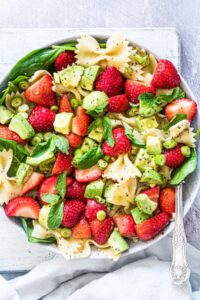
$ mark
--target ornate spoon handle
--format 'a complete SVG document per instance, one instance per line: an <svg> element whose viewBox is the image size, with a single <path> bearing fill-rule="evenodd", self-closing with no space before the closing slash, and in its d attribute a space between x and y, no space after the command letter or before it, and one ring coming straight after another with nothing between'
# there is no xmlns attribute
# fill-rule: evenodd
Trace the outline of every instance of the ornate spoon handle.
<svg viewBox="0 0 200 300"><path fill-rule="evenodd" d="M187 244L186 238L183 221L183 216L182 189L182 185L180 184L176 189L176 205L175 224L173 236L173 256L171 268L171 273L172 279L174 284L179 285L183 284L189 277L190 275L190 270L187 263L186 256L186 242Z"/></svg>

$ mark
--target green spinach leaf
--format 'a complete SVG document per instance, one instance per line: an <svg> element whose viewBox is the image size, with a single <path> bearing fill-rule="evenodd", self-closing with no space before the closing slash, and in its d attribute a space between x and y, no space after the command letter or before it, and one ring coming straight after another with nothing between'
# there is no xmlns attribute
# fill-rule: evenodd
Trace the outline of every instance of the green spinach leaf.
<svg viewBox="0 0 200 300"><path fill-rule="evenodd" d="M77 167L80 169L85 169L89 168L93 166L97 163L99 159L103 157L103 151L101 149L100 145L97 147L95 147L90 150L86 153L79 159L77 163Z"/></svg>
<svg viewBox="0 0 200 300"><path fill-rule="evenodd" d="M67 155L68 154L69 144L68 139L63 136L59 135L56 135L52 137L52 139L55 143L56 148L61 152Z"/></svg>
<svg viewBox="0 0 200 300"><path fill-rule="evenodd" d="M60 199L60 196L55 194L51 194L45 193L47 194L42 194L42 200L52 205L53 205L57 204Z"/></svg>
<svg viewBox="0 0 200 300"><path fill-rule="evenodd" d="M47 224L49 229L53 230L57 228L61 225L63 217L64 202L62 201L63 202L59 202L56 204L51 206L48 216Z"/></svg>
<svg viewBox="0 0 200 300"><path fill-rule="evenodd" d="M125 134L132 143L135 146L139 148L146 148L146 145L141 141L137 138L135 137L133 128L129 127L130 126L125 126Z"/></svg>
<svg viewBox="0 0 200 300"><path fill-rule="evenodd" d="M200 128L198 129L197 130L194 136L195 140L200 134Z"/></svg>
<svg viewBox="0 0 200 300"><path fill-rule="evenodd" d="M57 179L56 184L56 189L62 200L63 200L66 194L66 176L67 176L66 172L64 172L60 174Z"/></svg>
<svg viewBox="0 0 200 300"><path fill-rule="evenodd" d="M181 121L187 119L187 115L185 114L176 114L174 118L168 123L165 125L164 130L167 131L168 129L176 124Z"/></svg>
<svg viewBox="0 0 200 300"><path fill-rule="evenodd" d="M104 117L103 120L103 136L109 146L113 147L115 143L115 141L113 137L112 131L112 127L110 119L106 117Z"/></svg>

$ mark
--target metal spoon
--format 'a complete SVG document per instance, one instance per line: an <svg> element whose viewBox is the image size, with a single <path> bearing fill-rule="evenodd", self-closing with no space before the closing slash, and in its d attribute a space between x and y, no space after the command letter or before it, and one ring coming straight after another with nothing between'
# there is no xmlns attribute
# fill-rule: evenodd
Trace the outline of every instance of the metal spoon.
<svg viewBox="0 0 200 300"><path fill-rule="evenodd" d="M182 284L189 279L190 274L190 270L187 263L186 256L186 242L187 244L186 238L183 221L183 211L182 190L182 184L181 184L177 186L176 191L176 205L175 224L173 236L173 255L171 269L171 276L174 284L176 285L180 285Z"/></svg>

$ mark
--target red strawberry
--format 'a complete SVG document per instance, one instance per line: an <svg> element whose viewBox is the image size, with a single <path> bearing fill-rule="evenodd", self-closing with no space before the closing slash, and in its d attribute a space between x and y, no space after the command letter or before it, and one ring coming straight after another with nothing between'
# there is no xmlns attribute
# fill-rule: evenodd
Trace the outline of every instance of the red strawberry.
<svg viewBox="0 0 200 300"><path fill-rule="evenodd" d="M112 218L108 217L102 221L100 221L97 219L93 220L90 224L92 232L93 237L96 242L101 245L106 243L112 232L114 227L114 224Z"/></svg>
<svg viewBox="0 0 200 300"><path fill-rule="evenodd" d="M34 103L48 107L50 107L54 105L56 105L56 94L53 92L52 87L52 77L49 75L44 75L37 81L30 86L24 93L25 98L29 101Z"/></svg>
<svg viewBox="0 0 200 300"><path fill-rule="evenodd" d="M30 191L34 190L37 186L38 187L43 180L44 179L44 175L40 173L34 172L33 172L26 183L24 184L22 189L20 193L20 196L22 196Z"/></svg>
<svg viewBox="0 0 200 300"><path fill-rule="evenodd" d="M84 198L84 194L86 186L86 184L78 182L79 181L74 180L72 184L68 186L67 191L66 197L69 199L76 199L83 200Z"/></svg>
<svg viewBox="0 0 200 300"><path fill-rule="evenodd" d="M104 204L99 203L94 199L89 199L87 200L85 216L90 220L88 221L92 221L92 220L96 219L96 215L99 210L103 210L103 211L107 212L107 206Z"/></svg>
<svg viewBox="0 0 200 300"><path fill-rule="evenodd" d="M38 105L34 107L29 116L28 121L32 126L35 130L37 132L45 132L50 131L53 129L53 125L56 114L48 108Z"/></svg>
<svg viewBox="0 0 200 300"><path fill-rule="evenodd" d="M158 203L159 196L160 192L160 188L159 186L155 186L157 187L150 188L146 190L142 191L142 193L147 195L150 199L151 200L157 203Z"/></svg>
<svg viewBox="0 0 200 300"><path fill-rule="evenodd" d="M54 66L57 72L58 71L59 71L63 69L67 68L67 66L72 65L75 61L75 52L73 51L68 51L70 50L66 51L60 54L55 61Z"/></svg>
<svg viewBox="0 0 200 300"><path fill-rule="evenodd" d="M102 146L102 149L105 155L112 156L117 156L121 154L125 153L131 150L131 143L125 134L123 128L116 128L112 130L113 136L113 137L115 141L115 145L112 147L108 145L106 141L105 140Z"/></svg>
<svg viewBox="0 0 200 300"><path fill-rule="evenodd" d="M23 217L26 218L38 219L40 210L40 207L38 203L33 198L29 197L17 197L13 199L9 201L9 202L5 207L5 212L7 216Z"/></svg>
<svg viewBox="0 0 200 300"><path fill-rule="evenodd" d="M7 140L11 140L21 144L23 144L26 142L22 139L21 139L19 135L9 129L8 126L4 125L0 125L0 138L2 138Z"/></svg>
<svg viewBox="0 0 200 300"><path fill-rule="evenodd" d="M182 144L178 144L175 148L166 150L165 152L166 160L165 164L169 167L173 168L177 168L178 167L185 161L185 157L182 153L181 150Z"/></svg>
<svg viewBox="0 0 200 300"><path fill-rule="evenodd" d="M60 99L59 106L59 113L66 112L73 112L72 108L68 99L67 95L63 95Z"/></svg>
<svg viewBox="0 0 200 300"><path fill-rule="evenodd" d="M167 225L169 221L169 217L167 213L163 212L157 215L150 218L151 219L146 220L139 224L135 225L135 229L138 237L142 240L149 240L155 237L159 232L163 230L166 225Z"/></svg>
<svg viewBox="0 0 200 300"><path fill-rule="evenodd" d="M125 94L121 94L121 95L114 96L109 98L109 102L108 111L110 112L114 112L119 113L117 112L122 112L126 111L129 107L129 103L126 95Z"/></svg>
<svg viewBox="0 0 200 300"><path fill-rule="evenodd" d="M180 77L174 65L168 60L164 60L164 59L159 61L156 69L153 76L151 83L155 88L173 88L179 86L181 81Z"/></svg>
<svg viewBox="0 0 200 300"><path fill-rule="evenodd" d="M72 151L69 151L68 155L64 154L60 152L58 154L52 170L52 174L59 174L66 170L67 174L71 174L71 173L73 170L72 162L73 158Z"/></svg>
<svg viewBox="0 0 200 300"><path fill-rule="evenodd" d="M118 95L121 93L124 85L124 81L122 76L120 72L114 67L108 67L100 74L95 83L95 90L104 92L110 97Z"/></svg>
<svg viewBox="0 0 200 300"><path fill-rule="evenodd" d="M86 136L87 134L89 125L91 121L91 117L89 115L85 114L81 115L78 115L73 118L72 123L72 133L73 133L80 136Z"/></svg>
<svg viewBox="0 0 200 300"><path fill-rule="evenodd" d="M175 100L166 106L164 110L166 116L168 120L170 120L177 114L186 114L187 116L187 118L191 123L197 112L197 103L194 101L190 99L184 98L181 99L179 99Z"/></svg>
<svg viewBox="0 0 200 300"><path fill-rule="evenodd" d="M79 223L72 228L72 238L81 239L87 239L91 238L91 229L87 220L83 217L79 222Z"/></svg>
<svg viewBox="0 0 200 300"><path fill-rule="evenodd" d="M147 93L151 93L155 95L156 91L154 87L150 86L147 86L143 84L136 81L128 80L126 80L125 85L125 92L128 99L132 102L136 104L139 102L138 98L140 94Z"/></svg>
<svg viewBox="0 0 200 300"><path fill-rule="evenodd" d="M122 214L114 217L114 220L119 230L120 234L124 237L131 237L136 236L135 230L134 228L135 224L133 219L131 215L127 214Z"/></svg>
<svg viewBox="0 0 200 300"><path fill-rule="evenodd" d="M81 201L77 200L67 200L64 205L64 213L63 215L62 226L71 228L72 227L76 225L80 220L84 213L85 208L85 204Z"/></svg>
<svg viewBox="0 0 200 300"><path fill-rule="evenodd" d="M83 141L83 137L80 136L74 133L71 133L68 135L67 136L69 143L69 145L73 148L77 148L81 145Z"/></svg>
<svg viewBox="0 0 200 300"><path fill-rule="evenodd" d="M96 165L92 167L84 170L76 169L75 170L75 177L77 181L81 182L85 182L85 183L94 181L98 179L102 176L103 172L99 169L100 168Z"/></svg>
<svg viewBox="0 0 200 300"><path fill-rule="evenodd" d="M175 211L175 190L172 188L165 188L161 191L160 198L160 206L161 210L165 212L171 217L172 215Z"/></svg>

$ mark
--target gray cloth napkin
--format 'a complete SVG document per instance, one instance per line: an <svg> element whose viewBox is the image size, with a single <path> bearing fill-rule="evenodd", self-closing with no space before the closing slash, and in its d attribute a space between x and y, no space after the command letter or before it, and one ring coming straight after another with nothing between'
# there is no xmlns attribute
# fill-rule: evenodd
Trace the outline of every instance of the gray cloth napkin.
<svg viewBox="0 0 200 300"><path fill-rule="evenodd" d="M192 246L188 244L187 249L188 262L191 269L191 274L190 281L180 287L175 286L172 284L169 270L172 250L172 242L170 237L169 236L145 250L134 255L128 254L124 256L116 262L107 259L84 259L67 261L62 258L57 258L40 264L27 274L9 281L0 278L0 300L34 300L38 299L53 300L59 299L60 300L112 300L110 299L120 300L124 299L129 300L153 300L157 299L162 300L178 300L176 299L187 300L191 299L195 300L200 299L200 252Z"/></svg>

